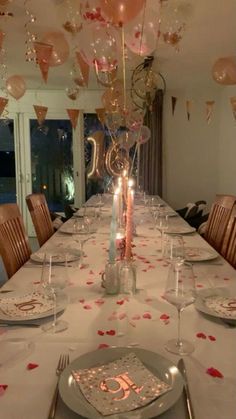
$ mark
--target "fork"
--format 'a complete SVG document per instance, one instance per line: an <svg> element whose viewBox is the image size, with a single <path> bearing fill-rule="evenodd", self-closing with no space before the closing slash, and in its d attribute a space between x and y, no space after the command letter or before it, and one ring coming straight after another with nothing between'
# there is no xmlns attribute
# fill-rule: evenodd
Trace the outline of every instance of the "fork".
<svg viewBox="0 0 236 419"><path fill-rule="evenodd" d="M58 378L56 386L51 403L50 410L49 409L48 419L54 419L56 411L57 404L59 391L59 379L61 374L66 367L69 363L69 355L67 355L63 354L65 355L60 355L60 356L56 370L56 374Z"/></svg>

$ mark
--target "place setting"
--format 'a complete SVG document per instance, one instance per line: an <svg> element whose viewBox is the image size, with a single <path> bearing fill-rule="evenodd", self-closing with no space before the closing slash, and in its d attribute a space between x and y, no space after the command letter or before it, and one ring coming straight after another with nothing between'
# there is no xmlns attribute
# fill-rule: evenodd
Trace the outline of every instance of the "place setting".
<svg viewBox="0 0 236 419"><path fill-rule="evenodd" d="M211 318L221 319L226 324L236 327L236 295L232 295L232 292L228 289L224 287L214 287L208 288L198 291L197 296L195 303L196 309L208 317Z"/></svg>

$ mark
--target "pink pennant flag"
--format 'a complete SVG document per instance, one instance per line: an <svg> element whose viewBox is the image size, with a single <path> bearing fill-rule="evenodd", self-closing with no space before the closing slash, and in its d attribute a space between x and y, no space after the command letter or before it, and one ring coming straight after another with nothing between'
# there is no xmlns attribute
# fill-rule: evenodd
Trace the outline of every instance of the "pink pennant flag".
<svg viewBox="0 0 236 419"><path fill-rule="evenodd" d="M0 98L0 116L1 116L8 102L8 99L1 97Z"/></svg>
<svg viewBox="0 0 236 419"><path fill-rule="evenodd" d="M37 118L39 125L42 125L44 123L48 109L48 107L36 105L33 105Z"/></svg>
<svg viewBox="0 0 236 419"><path fill-rule="evenodd" d="M211 122L212 115L213 111L213 107L215 103L215 101L206 101L206 120L208 124Z"/></svg>
<svg viewBox="0 0 236 419"><path fill-rule="evenodd" d="M66 109L71 122L73 128L76 129L78 120L78 118L80 110L78 109Z"/></svg>
<svg viewBox="0 0 236 419"><path fill-rule="evenodd" d="M89 76L90 67L89 66L84 60L79 52L76 52L76 56L78 64L79 64L84 81L84 83L87 87L88 86Z"/></svg>
<svg viewBox="0 0 236 419"><path fill-rule="evenodd" d="M36 59L38 64L40 68L41 74L45 83L47 83L49 67L49 61L51 57L53 49L52 45L41 42L34 42L34 46L36 55Z"/></svg>
<svg viewBox="0 0 236 419"><path fill-rule="evenodd" d="M98 108L96 109L95 109L97 116L102 125L106 124L105 123L105 112L106 114L105 108Z"/></svg>

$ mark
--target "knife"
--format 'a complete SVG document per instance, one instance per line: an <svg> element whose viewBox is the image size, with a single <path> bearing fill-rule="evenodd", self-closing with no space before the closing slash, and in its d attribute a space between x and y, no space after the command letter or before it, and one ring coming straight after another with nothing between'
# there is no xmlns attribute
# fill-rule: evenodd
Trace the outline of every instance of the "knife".
<svg viewBox="0 0 236 419"><path fill-rule="evenodd" d="M184 395L186 403L189 419L195 419L195 417L191 400L191 398L188 383L185 364L183 359L181 358L178 362L178 368L181 373L183 377L184 383Z"/></svg>

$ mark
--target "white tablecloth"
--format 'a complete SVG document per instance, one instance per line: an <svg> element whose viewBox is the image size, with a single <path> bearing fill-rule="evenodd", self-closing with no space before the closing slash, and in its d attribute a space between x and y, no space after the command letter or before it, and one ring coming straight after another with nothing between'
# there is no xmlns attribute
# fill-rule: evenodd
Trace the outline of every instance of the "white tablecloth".
<svg viewBox="0 0 236 419"><path fill-rule="evenodd" d="M166 352L164 345L167 340L176 336L177 330L177 310L162 298L169 266L160 256L160 236L153 228L151 217L147 209L140 205L135 208L135 219L137 223L137 235L134 241L135 246L134 250L137 269L137 294L127 301L121 296L105 296L101 283L101 274L107 260L107 253L109 242L109 226L111 210L108 204L102 208L102 219L99 223L97 232L89 242L85 244L85 269L79 269L77 263L69 264L67 272L68 285L66 291L69 298L69 303L61 318L68 322L69 326L66 331L54 335L45 333L41 329L17 328L0 328L0 385L8 385L7 389L0 397L0 419L46 419L56 382L55 370L60 353L69 352L71 361L82 354L97 349L100 345L141 347L158 353L177 364L179 357ZM235 329L225 324L219 319L210 318L197 311L194 306L189 306L182 314L181 335L195 344L195 350L191 355L185 358L196 419L235 419L236 367L235 358L236 348ZM216 261L194 264L197 290L206 287L229 287L236 296L236 272L225 261ZM2 288L15 290L36 289L40 286L41 266L28 262ZM77 248L78 244L72 236L59 231L45 244L43 248ZM181 398L175 406L162 415L163 419L187 419L183 401ZM20 339L28 349L14 360L8 361L13 339ZM209 248L208 244L196 233L184 236L185 245ZM70 411L60 399L56 419L79 418L76 414ZM214 378L206 373L207 368L217 368L225 378ZM171 222L175 225L185 225L184 221L178 217L171 217ZM37 363L39 367L31 370L26 369L29 363ZM206 338L196 337L201 332ZM115 331L114 335L106 334L111 330ZM163 319L163 314L169 316L168 320Z"/></svg>

